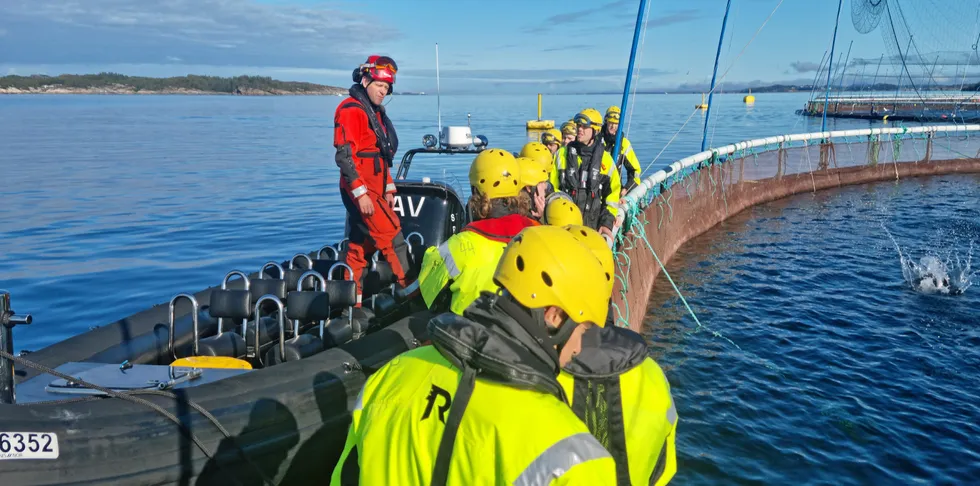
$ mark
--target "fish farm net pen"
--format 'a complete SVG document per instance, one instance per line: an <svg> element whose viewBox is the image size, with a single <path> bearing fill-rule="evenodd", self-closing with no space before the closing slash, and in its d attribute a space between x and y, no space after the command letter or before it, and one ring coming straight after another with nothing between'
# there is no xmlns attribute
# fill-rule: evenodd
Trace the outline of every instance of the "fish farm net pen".
<svg viewBox="0 0 980 486"><path fill-rule="evenodd" d="M616 277L613 304L616 325L641 330L647 304L655 279L662 272L695 324L693 332L706 330L744 352L734 341L701 321L680 287L668 273L666 264L682 244L744 209L791 195L842 186L880 181L895 181L909 177L957 173L980 173L980 125L951 125L873 128L785 135L745 141L704 151L681 159L647 177L620 201L615 232ZM635 268L650 268L648 272L637 272Z"/></svg>

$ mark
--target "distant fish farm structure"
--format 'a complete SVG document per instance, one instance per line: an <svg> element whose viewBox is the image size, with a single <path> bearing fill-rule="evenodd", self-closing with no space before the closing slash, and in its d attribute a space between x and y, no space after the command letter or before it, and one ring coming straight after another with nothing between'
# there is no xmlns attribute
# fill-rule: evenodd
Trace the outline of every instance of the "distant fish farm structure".
<svg viewBox="0 0 980 486"><path fill-rule="evenodd" d="M827 117L893 121L946 122L976 123L980 121L980 96L974 93L958 95L922 93L918 95L871 95L865 94L835 95L828 98L820 97L811 98L797 114L822 117L826 106Z"/></svg>
<svg viewBox="0 0 980 486"><path fill-rule="evenodd" d="M850 0L851 25L858 36L845 47L837 43L842 1L838 5L838 15L829 49L816 67L809 100L796 114L815 117L934 123L980 123L980 20L976 0ZM855 41L874 32L880 33L884 48L879 58L851 57Z"/></svg>

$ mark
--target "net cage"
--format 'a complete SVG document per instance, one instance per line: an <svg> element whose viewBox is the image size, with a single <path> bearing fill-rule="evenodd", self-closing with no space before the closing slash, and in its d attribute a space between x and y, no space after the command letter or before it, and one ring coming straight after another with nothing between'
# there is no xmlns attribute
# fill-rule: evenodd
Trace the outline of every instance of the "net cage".
<svg viewBox="0 0 980 486"><path fill-rule="evenodd" d="M928 175L980 172L980 124L857 129L776 136L740 142L688 156L649 176L621 200L616 223L616 283L613 293L613 312L617 325L640 330L653 284L668 260L683 243L746 208L795 194L842 186Z"/></svg>

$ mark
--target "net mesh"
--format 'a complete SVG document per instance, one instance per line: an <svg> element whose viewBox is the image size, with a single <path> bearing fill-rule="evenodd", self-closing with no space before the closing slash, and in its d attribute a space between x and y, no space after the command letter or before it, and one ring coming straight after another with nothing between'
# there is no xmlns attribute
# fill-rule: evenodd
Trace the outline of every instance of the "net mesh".
<svg viewBox="0 0 980 486"><path fill-rule="evenodd" d="M743 209L790 195L846 185L956 172L980 172L980 125L949 125L947 126L882 128L792 135L744 142L708 151L683 159L652 175L623 198L616 236L616 286L613 297L616 325L640 330L654 280L662 273L670 280L664 264L683 243ZM721 338L728 339L703 324L678 292L699 330L706 330Z"/></svg>

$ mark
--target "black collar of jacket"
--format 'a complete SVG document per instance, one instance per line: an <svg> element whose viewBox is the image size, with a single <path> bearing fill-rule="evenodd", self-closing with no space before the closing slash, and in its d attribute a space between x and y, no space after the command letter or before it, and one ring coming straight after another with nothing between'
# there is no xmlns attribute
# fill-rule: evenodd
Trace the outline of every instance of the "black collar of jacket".
<svg viewBox="0 0 980 486"><path fill-rule="evenodd" d="M582 335L582 351L577 355L564 367L564 371L576 377L591 378L601 378L614 376L622 374L640 365L647 356L648 351L646 342L641 335L631 330L614 326L610 327L600 328L593 326Z"/></svg>
<svg viewBox="0 0 980 486"><path fill-rule="evenodd" d="M462 316L447 312L430 320L428 330L435 347L458 368L462 369L466 366L477 369L479 377L507 385L549 393L564 400L564 393L556 378L559 371L557 353L553 348L549 354L518 320L536 320L535 324L543 327L543 310L526 310L518 305L510 306L506 301L510 296L484 292L464 312ZM512 307L518 307L522 310L516 313Z"/></svg>
<svg viewBox="0 0 980 486"><path fill-rule="evenodd" d="M349 90L349 95L371 110L383 113L385 112L384 106L373 104L368 96L365 88L360 84L353 84Z"/></svg>
<svg viewBox="0 0 980 486"><path fill-rule="evenodd" d="M603 141L602 136L598 135L593 138L593 142L591 144L587 145L576 140L568 144L575 148L575 151L579 156L584 157L596 158L592 156L598 154L601 159L603 148Z"/></svg>
<svg viewBox="0 0 980 486"><path fill-rule="evenodd" d="M388 165L391 165L398 147L398 140L397 133L393 124L387 114L384 106L371 103L365 88L359 84L353 84L349 90L349 95L358 102L367 113L369 125L375 134L378 143L377 146ZM379 123L375 114L380 112L384 128Z"/></svg>

